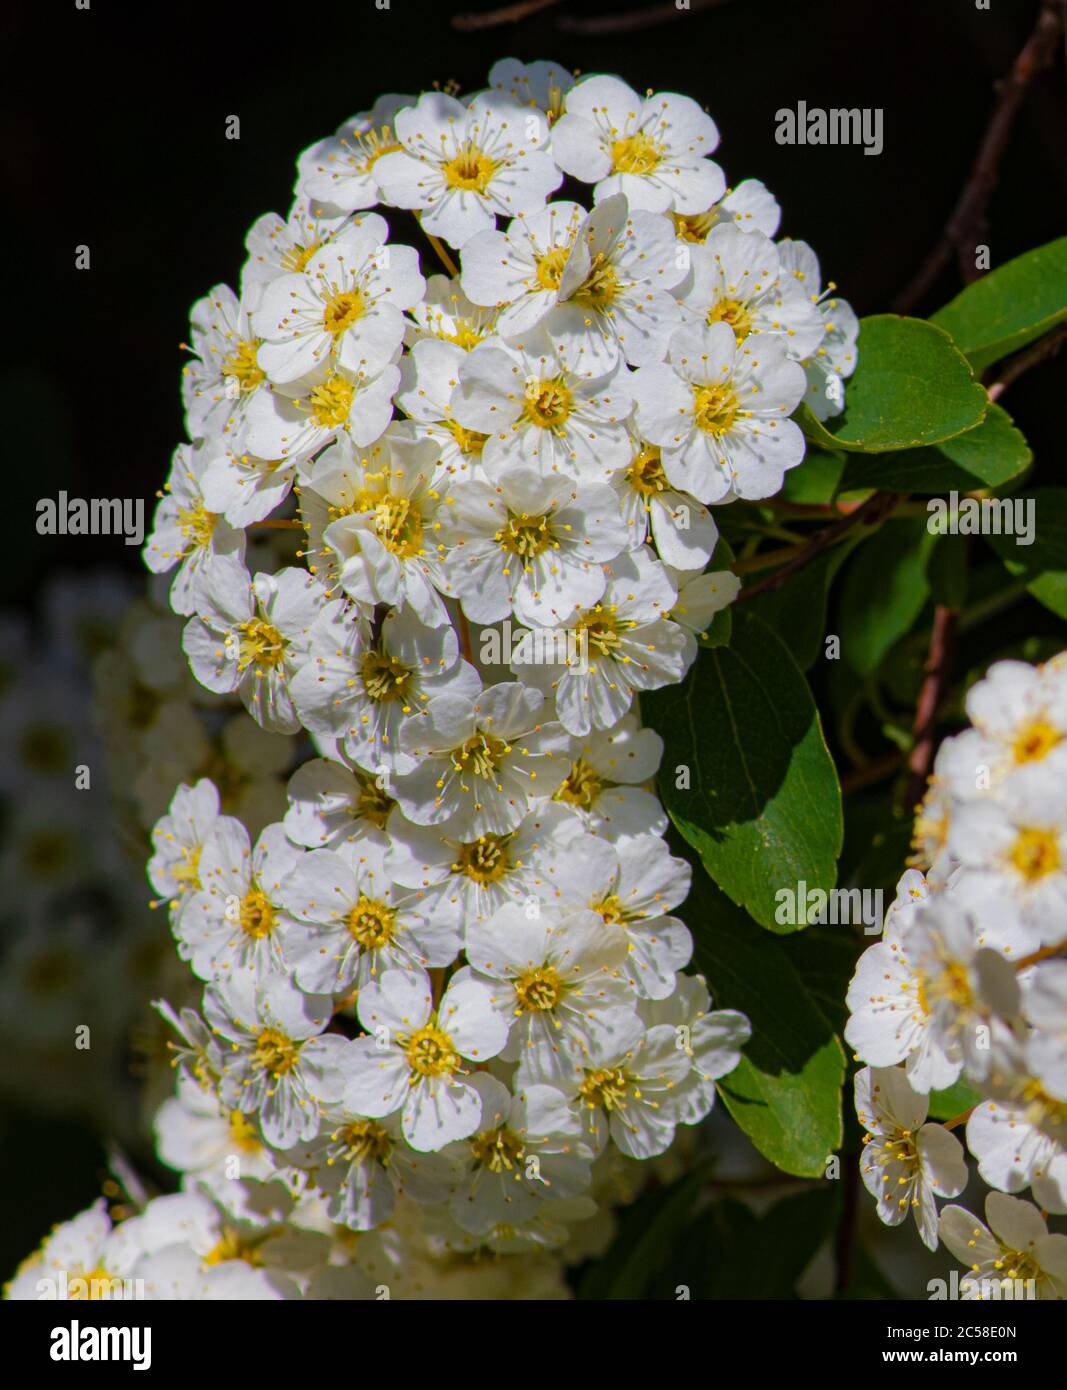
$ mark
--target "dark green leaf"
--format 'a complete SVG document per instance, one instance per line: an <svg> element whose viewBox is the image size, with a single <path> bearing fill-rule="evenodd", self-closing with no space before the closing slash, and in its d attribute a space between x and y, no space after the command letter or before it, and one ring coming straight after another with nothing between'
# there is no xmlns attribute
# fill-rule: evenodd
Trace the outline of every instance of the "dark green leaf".
<svg viewBox="0 0 1067 1390"><path fill-rule="evenodd" d="M843 656L852 669L864 677L875 671L894 643L908 632L921 611L930 591L926 565L936 537L929 531L925 517L890 520L853 557L845 573L841 593L839 623Z"/></svg>
<svg viewBox="0 0 1067 1390"><path fill-rule="evenodd" d="M877 488L895 491L936 494L1001 486L1024 473L1032 461L1032 455L1024 437L1001 407L992 403L984 420L974 428L935 447L906 450L877 457L850 457L841 477L840 489Z"/></svg>

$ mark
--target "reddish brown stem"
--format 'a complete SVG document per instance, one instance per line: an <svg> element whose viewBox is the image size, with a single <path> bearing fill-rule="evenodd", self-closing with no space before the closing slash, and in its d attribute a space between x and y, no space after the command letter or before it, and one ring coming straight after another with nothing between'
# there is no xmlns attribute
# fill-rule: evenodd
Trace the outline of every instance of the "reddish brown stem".
<svg viewBox="0 0 1067 1390"><path fill-rule="evenodd" d="M917 806L924 794L937 746L937 717L950 679L952 655L958 618L956 611L944 605L936 605L925 674L917 702L914 726L914 742L907 761L910 774L906 794L905 806L910 809Z"/></svg>

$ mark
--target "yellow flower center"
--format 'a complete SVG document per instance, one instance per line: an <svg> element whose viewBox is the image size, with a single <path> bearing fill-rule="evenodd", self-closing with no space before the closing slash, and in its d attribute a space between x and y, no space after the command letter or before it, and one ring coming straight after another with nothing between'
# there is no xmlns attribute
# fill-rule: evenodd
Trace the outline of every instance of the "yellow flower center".
<svg viewBox="0 0 1067 1390"><path fill-rule="evenodd" d="M524 400L524 415L528 421L539 428L560 429L571 413L573 402L572 392L560 378L531 382L526 390Z"/></svg>
<svg viewBox="0 0 1067 1390"><path fill-rule="evenodd" d="M322 244L318 241L313 241L305 245L297 244L282 254L280 262L282 268L291 273L301 273Z"/></svg>
<svg viewBox="0 0 1067 1390"><path fill-rule="evenodd" d="M692 243L703 244L710 230L719 221L719 211L716 206L703 213L691 215L684 215L673 212L669 214L674 224L678 239Z"/></svg>
<svg viewBox="0 0 1067 1390"><path fill-rule="evenodd" d="M454 751L452 755L452 763L457 771L466 774L472 774L485 780L495 781L497 766L511 750L511 746L506 741L479 730L467 740L460 749Z"/></svg>
<svg viewBox="0 0 1067 1390"><path fill-rule="evenodd" d="M387 124L378 129L372 129L356 136L357 150L362 157L361 172L368 173L376 161L386 154L400 151L403 147L395 138L391 127Z"/></svg>
<svg viewBox="0 0 1067 1390"><path fill-rule="evenodd" d="M223 1227L221 1238L203 1258L203 1264L213 1266L229 1261L240 1260L254 1267L262 1265L262 1257L258 1248L259 1242L244 1238L232 1227Z"/></svg>
<svg viewBox="0 0 1067 1390"><path fill-rule="evenodd" d="M517 1002L516 1013L547 1012L555 1008L561 998L564 988L563 983L555 969L550 966L542 966L531 970L517 978L514 984Z"/></svg>
<svg viewBox="0 0 1067 1390"><path fill-rule="evenodd" d="M601 899L590 903L591 909L599 914L606 924L622 925L627 919L622 903L618 895L612 894Z"/></svg>
<svg viewBox="0 0 1067 1390"><path fill-rule="evenodd" d="M389 815L396 804L377 783L375 779L366 775L361 775L359 791L353 806L354 814L358 817L365 819L379 829L385 830Z"/></svg>
<svg viewBox="0 0 1067 1390"><path fill-rule="evenodd" d="M67 1289L69 1301L103 1301L110 1298L116 1276L100 1264L90 1270L81 1272L68 1280Z"/></svg>
<svg viewBox="0 0 1067 1390"><path fill-rule="evenodd" d="M405 688L410 680L411 672L395 658L383 651L372 650L365 653L361 661L361 675L365 691L371 699L383 703L402 701L406 698Z"/></svg>
<svg viewBox="0 0 1067 1390"><path fill-rule="evenodd" d="M613 142L611 146L612 165L615 172L645 175L652 173L661 162L665 154L665 149L654 141L645 132L639 131L633 135Z"/></svg>
<svg viewBox="0 0 1067 1390"><path fill-rule="evenodd" d="M506 1128L501 1127L476 1134L470 1141L476 1164L493 1172L511 1171L521 1166L525 1155L525 1146L521 1138Z"/></svg>
<svg viewBox="0 0 1067 1390"><path fill-rule="evenodd" d="M693 386L694 419L700 429L716 437L722 436L732 428L739 411L739 401L734 391L728 385Z"/></svg>
<svg viewBox="0 0 1067 1390"><path fill-rule="evenodd" d="M252 890L241 901L239 909L239 924L243 932L253 939L262 939L271 932L274 922L273 908L267 898L260 890Z"/></svg>
<svg viewBox="0 0 1067 1390"><path fill-rule="evenodd" d="M554 799L588 810L600 794L603 787L602 780L592 767L583 759L579 757L572 765L566 778L554 795Z"/></svg>
<svg viewBox="0 0 1067 1390"><path fill-rule="evenodd" d="M1041 760L1061 742L1062 734L1046 720L1037 718L1021 729L1013 742L1013 755L1015 763L1020 764Z"/></svg>
<svg viewBox="0 0 1067 1390"><path fill-rule="evenodd" d="M616 269L603 253L598 252L593 256L590 270L586 278L572 297L575 302L592 310L604 310L613 302L619 291L619 281Z"/></svg>
<svg viewBox="0 0 1067 1390"><path fill-rule="evenodd" d="M172 866L170 872L172 877L180 886L181 893L199 887L199 863L202 851L202 846L198 845L193 847L182 846L181 850L182 858L180 862Z"/></svg>
<svg viewBox="0 0 1067 1390"><path fill-rule="evenodd" d="M218 515L206 511L202 503L197 502L192 508L179 509L178 516L179 527L188 544L186 549L193 547L205 547L210 544Z"/></svg>
<svg viewBox="0 0 1067 1390"><path fill-rule="evenodd" d="M608 1111L625 1108L626 1095L630 1083L626 1072L621 1068L604 1068L586 1071L584 1080L579 1088L579 1093L586 1105L590 1108L601 1107Z"/></svg>
<svg viewBox="0 0 1067 1390"><path fill-rule="evenodd" d="M1058 838L1052 831L1034 828L1026 828L1019 833L1009 855L1010 862L1020 875L1031 882L1035 882L1061 869L1061 859Z"/></svg>
<svg viewBox="0 0 1067 1390"><path fill-rule="evenodd" d="M363 315L366 306L362 294L358 290L338 292L328 301L323 312L323 327L336 339Z"/></svg>
<svg viewBox="0 0 1067 1390"><path fill-rule="evenodd" d="M308 407L314 423L323 428L328 428L344 424L348 418L355 392L354 386L345 378L334 374L313 388L308 399Z"/></svg>
<svg viewBox="0 0 1067 1390"><path fill-rule="evenodd" d="M397 913L387 904L361 894L357 902L349 912L347 925L350 935L365 949L375 949L387 944L394 934Z"/></svg>
<svg viewBox="0 0 1067 1390"><path fill-rule="evenodd" d="M634 458L627 472L627 480L634 491L645 497L651 496L668 489L670 485L663 469L660 450L657 446L649 445L641 450Z"/></svg>
<svg viewBox="0 0 1067 1390"><path fill-rule="evenodd" d="M258 1035L252 1061L255 1067L269 1072L276 1077L286 1074L295 1067L299 1054L299 1046L277 1029L265 1028Z"/></svg>
<svg viewBox="0 0 1067 1390"><path fill-rule="evenodd" d="M363 1119L344 1126L332 1135L333 1140L344 1145L344 1157L351 1162L362 1164L370 1161L385 1164L392 1153L393 1141L387 1131L373 1120Z"/></svg>
<svg viewBox="0 0 1067 1390"><path fill-rule="evenodd" d="M452 871L466 876L476 883L485 884L497 882L504 877L510 866L508 851L509 836L486 834L474 842L462 845L456 861L452 866Z"/></svg>
<svg viewBox="0 0 1067 1390"><path fill-rule="evenodd" d="M501 549L523 559L537 556L549 548L558 548L549 524L548 516L509 515L507 523L494 537Z"/></svg>
<svg viewBox="0 0 1067 1390"><path fill-rule="evenodd" d="M427 1025L410 1035L403 1047L411 1070L417 1075L426 1077L450 1075L460 1067L461 1059L449 1035L435 1026Z"/></svg>
<svg viewBox="0 0 1067 1390"><path fill-rule="evenodd" d="M469 140L463 146L459 152L443 166L443 174L448 187L453 188L484 193L498 165Z"/></svg>
<svg viewBox="0 0 1067 1390"><path fill-rule="evenodd" d="M421 515L416 505L407 498L387 494L375 504L375 533L385 548L402 558L409 558L422 553L423 528Z"/></svg>
<svg viewBox="0 0 1067 1390"><path fill-rule="evenodd" d="M614 608L606 609L599 605L594 609L582 614L575 624L575 632L580 643L580 634L584 632L590 656L595 654L607 658L620 659L620 646L623 634L637 625L634 621L616 618Z"/></svg>
<svg viewBox="0 0 1067 1390"><path fill-rule="evenodd" d="M240 641L238 660L238 669L242 671L253 665L259 668L277 668L285 661L286 641L275 627L262 619L253 619L239 625Z"/></svg>
<svg viewBox="0 0 1067 1390"><path fill-rule="evenodd" d="M453 437L460 450L466 455L480 457L489 435L466 429L453 419L449 419L443 422Z"/></svg>
<svg viewBox="0 0 1067 1390"><path fill-rule="evenodd" d="M538 259L535 272L537 283L546 290L558 290L569 253L569 249L565 247L554 247Z"/></svg>
<svg viewBox="0 0 1067 1390"><path fill-rule="evenodd" d="M225 359L222 366L222 376L237 379L240 392L250 392L260 385L265 378L265 372L258 366L256 355L260 340L241 340L230 356Z"/></svg>
<svg viewBox="0 0 1067 1390"><path fill-rule="evenodd" d="M241 1111L233 1110L229 1112L228 1122L230 1141L235 1147L244 1152L251 1153L257 1152L261 1149L262 1145L255 1128Z"/></svg>
<svg viewBox="0 0 1067 1390"><path fill-rule="evenodd" d="M736 337L739 342L744 341L751 332L753 327L752 318L746 305L737 300L723 299L716 304L707 312L706 321L710 325L720 322L728 323L734 331Z"/></svg>

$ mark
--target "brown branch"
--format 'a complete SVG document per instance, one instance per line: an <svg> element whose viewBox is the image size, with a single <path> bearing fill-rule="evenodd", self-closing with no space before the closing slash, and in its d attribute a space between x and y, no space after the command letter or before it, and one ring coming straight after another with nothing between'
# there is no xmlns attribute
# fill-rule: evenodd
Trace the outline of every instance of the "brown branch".
<svg viewBox="0 0 1067 1390"><path fill-rule="evenodd" d="M466 32L495 27L511 22L515 22L561 3L561 0L516 0L516 3L506 5L494 10L482 12L466 12L453 16L452 24L455 29Z"/></svg>
<svg viewBox="0 0 1067 1390"><path fill-rule="evenodd" d="M903 758L899 750L893 750L880 757L862 765L841 779L841 792L845 795L861 790L893 774L902 766Z"/></svg>
<svg viewBox="0 0 1067 1390"><path fill-rule="evenodd" d="M875 525L884 520L900 502L900 494L879 491L874 493L857 509L814 535L791 559L787 559L777 571L763 580L741 591L735 600L735 604L747 601L761 594L775 590L785 583L789 578L843 538L845 534L858 525Z"/></svg>
<svg viewBox="0 0 1067 1390"><path fill-rule="evenodd" d="M956 611L944 605L936 605L924 678L919 694L914 724L914 743L907 761L910 774L905 797L905 808L915 808L923 797L937 747L937 717L950 679L951 663L958 616Z"/></svg>
<svg viewBox="0 0 1067 1390"><path fill-rule="evenodd" d="M969 177L937 243L915 277L895 302L894 308L897 313L908 313L925 297L955 249L964 283L970 283L979 276L974 263L974 249L983 239L989 202L999 180L1000 167L1016 118L1035 75L1050 63L1064 23L1058 0L1043 0L1034 30L1016 59L1008 76L998 84L997 98Z"/></svg>
<svg viewBox="0 0 1067 1390"><path fill-rule="evenodd" d="M674 0L651 5L639 10L584 18L567 15L561 16L557 22L557 27L565 32L588 35L631 32L680 19L698 11L716 8L731 0L692 0L688 9L679 9Z"/></svg>
<svg viewBox="0 0 1067 1390"><path fill-rule="evenodd" d="M997 380L987 388L990 401L996 401L1011 384L1033 366L1055 355L1067 340L1067 322L1054 329L1023 351L1010 358L1000 371Z"/></svg>

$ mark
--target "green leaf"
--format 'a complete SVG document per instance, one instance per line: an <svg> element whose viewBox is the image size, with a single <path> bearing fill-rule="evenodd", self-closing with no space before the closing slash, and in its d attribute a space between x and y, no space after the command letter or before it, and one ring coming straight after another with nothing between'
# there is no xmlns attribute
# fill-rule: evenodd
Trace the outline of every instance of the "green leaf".
<svg viewBox="0 0 1067 1390"><path fill-rule="evenodd" d="M842 586L839 619L842 653L852 669L863 677L874 672L897 640L909 631L922 609L929 593L927 562L937 537L928 530L926 518L889 519L873 538L864 543L846 570Z"/></svg>
<svg viewBox="0 0 1067 1390"><path fill-rule="evenodd" d="M822 449L880 453L934 445L974 428L983 418L989 403L985 389L974 380L970 366L947 333L925 321L885 314L861 319L857 368L847 384L845 413L821 425L804 405L795 416L808 438Z"/></svg>
<svg viewBox="0 0 1067 1390"><path fill-rule="evenodd" d="M636 1300L644 1297L653 1276L690 1222L692 1211L708 1181L712 1167L706 1163L668 1186L645 1193L620 1215L618 1231L607 1253L588 1265L578 1285L577 1297L582 1300Z"/></svg>
<svg viewBox="0 0 1067 1390"><path fill-rule="evenodd" d="M665 747L660 792L672 820L728 895L772 931L794 931L797 925L776 923L777 893L803 880L812 888L832 889L843 830L839 784L810 691L787 647L755 615L736 608L731 646L702 650L684 683L641 696L645 720L663 736ZM688 786L677 787L681 767L688 768Z"/></svg>
<svg viewBox="0 0 1067 1390"><path fill-rule="evenodd" d="M842 563L861 536L854 534L840 544L825 551L779 588L765 593L752 600L749 609L765 622L787 645L801 670L807 672L823 649L822 643L829 590Z"/></svg>
<svg viewBox="0 0 1067 1390"><path fill-rule="evenodd" d="M749 1018L753 1031L738 1067L716 1085L732 1117L766 1158L784 1171L802 1177L823 1177L827 1157L840 1145L842 1134L841 1092L846 1071L842 1045L793 964L784 943L760 930L697 869L683 914L693 930L696 967L705 975L716 1008L737 1008Z"/></svg>
<svg viewBox="0 0 1067 1390"><path fill-rule="evenodd" d="M1035 598L1059 617L1067 619L1067 488L1039 488L1028 494L1002 499L996 504L1002 511L1018 505L1019 510L1012 514L1019 519L1015 534L1005 534L1001 520L1002 534L985 533L986 538L1012 575L1025 581L1028 590ZM1028 506L1032 502L1033 537L1030 544L1018 544L1018 530L1026 524Z"/></svg>
<svg viewBox="0 0 1067 1390"><path fill-rule="evenodd" d="M1012 354L1043 335L1067 317L1067 236L1025 253L978 279L932 317L934 323L950 333L977 373L1008 354Z"/></svg>
<svg viewBox="0 0 1067 1390"><path fill-rule="evenodd" d="M931 596L934 603L959 611L963 608L966 599L968 578L967 563L968 542L965 536L947 534L937 537L927 568Z"/></svg>
<svg viewBox="0 0 1067 1390"><path fill-rule="evenodd" d="M809 448L801 464L786 472L779 497L783 500L800 504L826 504L836 496L846 461L838 454L829 453L817 448Z"/></svg>
<svg viewBox="0 0 1067 1390"><path fill-rule="evenodd" d="M860 936L851 927L816 924L801 933L782 939L781 946L804 985L810 997L838 1033L842 1033L848 1016L845 999L849 983L855 971L857 957L871 939Z"/></svg>
<svg viewBox="0 0 1067 1390"><path fill-rule="evenodd" d="M907 450L874 458L850 457L841 477L840 489L877 488L894 491L938 494L952 491L965 492L1001 486L1025 473L1032 461L1032 454L1023 436L1000 405L991 404L984 420L974 428L935 447Z"/></svg>
<svg viewBox="0 0 1067 1390"><path fill-rule="evenodd" d="M958 1082L952 1087L930 1093L929 1102L928 1118L935 1120L947 1120L952 1119L978 1104L982 1098L980 1093L973 1090L963 1082Z"/></svg>
<svg viewBox="0 0 1067 1390"><path fill-rule="evenodd" d="M888 1280L872 1257L865 1248L859 1247L855 1252L851 1277L847 1286L838 1298L845 1301L878 1301L897 1300L900 1296Z"/></svg>

